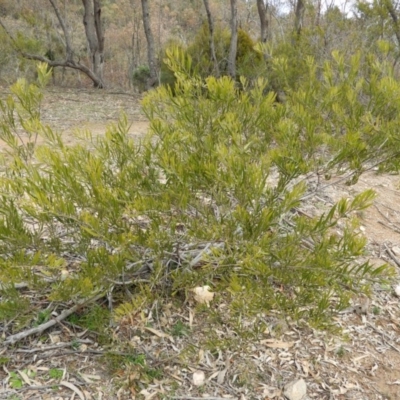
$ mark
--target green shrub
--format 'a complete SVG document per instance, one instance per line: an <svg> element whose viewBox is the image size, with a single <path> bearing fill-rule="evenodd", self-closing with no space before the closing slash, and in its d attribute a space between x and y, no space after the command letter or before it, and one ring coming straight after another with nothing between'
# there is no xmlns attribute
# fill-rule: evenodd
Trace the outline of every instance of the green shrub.
<svg viewBox="0 0 400 400"><path fill-rule="evenodd" d="M358 262L357 257L365 255L365 239L357 231L356 213L371 204L375 194L369 190L350 199L343 199L316 218L295 212L313 192L305 176L327 176L332 173L349 173L351 184L370 162L381 163L383 168L399 169L396 145L399 141L400 85L392 76L390 66L371 59L365 69L360 69L360 55L346 61L339 53L332 54L333 61L319 70L312 58L307 58L305 70L309 78L294 91L289 91L287 102L277 105L274 93L265 94L266 82L259 78L249 90L241 91L230 77L202 77L193 73L192 62L182 50L169 51L165 64L176 76L175 93L163 86L147 94L142 105L150 121L150 133L141 143L128 136L128 123L125 118L108 128L105 136L67 147L59 135L40 122L41 87L49 76L44 65L39 70L39 88L22 80L12 87L13 95L1 103L2 117L0 136L10 147L0 182L2 205L0 210L0 280L3 286L0 313L11 315L16 292L11 284L23 281L35 288L47 288L46 296L53 301L77 300L108 292L124 276L130 276L133 294L119 309L129 312L138 305L162 296L172 296L195 286L208 284L228 300L230 308L221 318L235 322L242 315L260 315L274 309L297 320L306 319L320 327L332 323L332 313L346 305L353 292L365 292L389 270ZM149 265L146 281L135 282L135 273ZM67 254L80 261L66 273ZM28 144L17 141L21 126L28 134ZM34 135L41 135L45 144L37 147ZM337 233L339 220L344 222L342 231Z"/></svg>
<svg viewBox="0 0 400 400"><path fill-rule="evenodd" d="M185 48L172 44L167 47L162 59L165 59L174 48L178 48L185 52L185 56L191 58L192 62L192 67L191 72L205 78L209 76L217 76L212 59L209 38L209 32L207 24L203 24L193 41ZM255 49L255 43L244 29L238 29L238 42L236 62L237 62L238 82L240 75L252 82L265 73L266 69L265 63L261 52ZM219 67L220 76L228 76L228 67L227 62L229 53L230 41L230 31L217 24L215 27L214 38L215 52ZM172 87L176 80L173 72L164 61L161 67L161 82Z"/></svg>
<svg viewBox="0 0 400 400"><path fill-rule="evenodd" d="M150 77L150 70L148 66L146 65L141 65L134 70L132 76L132 81L134 85L138 88L139 92L142 92L146 90L147 82Z"/></svg>

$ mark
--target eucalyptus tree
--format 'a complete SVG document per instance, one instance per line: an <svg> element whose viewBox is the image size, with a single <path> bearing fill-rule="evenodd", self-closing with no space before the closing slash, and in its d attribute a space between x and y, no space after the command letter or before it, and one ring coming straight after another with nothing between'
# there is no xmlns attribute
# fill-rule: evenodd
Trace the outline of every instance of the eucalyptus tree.
<svg viewBox="0 0 400 400"><path fill-rule="evenodd" d="M141 0L143 17L143 24L146 38L147 42L147 49L149 69L150 76L148 80L146 85L148 89L155 85L157 81L157 74L156 63L154 38L152 33L150 21L150 14L148 0Z"/></svg>
<svg viewBox="0 0 400 400"><path fill-rule="evenodd" d="M236 73L236 59L237 51L238 29L238 19L237 15L238 13L237 4L237 0L230 0L231 20L231 33L230 46L228 60L228 72L231 77L235 79Z"/></svg>
<svg viewBox="0 0 400 400"><path fill-rule="evenodd" d="M373 43L381 39L386 40L392 43L392 47L400 48L400 30L399 11L400 11L398 3L391 0L375 0L371 1L359 0L356 5L356 14L360 23L365 25L366 40Z"/></svg>
<svg viewBox="0 0 400 400"><path fill-rule="evenodd" d="M305 5L305 0L297 0L295 8L295 21L294 25L295 31L297 35L301 35L300 34L302 30L304 21Z"/></svg>
<svg viewBox="0 0 400 400"><path fill-rule="evenodd" d="M267 42L269 34L269 24L267 10L268 12L268 1L266 0L257 0L257 8L260 20L260 26L261 32L260 38L263 43Z"/></svg>
<svg viewBox="0 0 400 400"><path fill-rule="evenodd" d="M206 11L208 24L209 34L210 55L214 65L214 70L216 77L220 76L220 71L218 61L216 55L214 39L214 23L209 4L209 0L203 0L204 6Z"/></svg>
<svg viewBox="0 0 400 400"><path fill-rule="evenodd" d="M72 38L74 32L71 26L71 21L67 20L65 9L67 4L65 2L63 6L65 10L61 11L60 3L56 0L48 0L58 23L52 25L40 19L45 20L46 16L45 10L47 1L42 0L43 3L40 9L42 15L34 15L31 23L35 28L35 34L41 42L46 43L46 38L50 37L54 42L50 43L50 47L55 47L63 49L56 54L54 51L48 51L43 55L38 50L31 52L27 46L20 40L21 36L21 32L12 32L6 25L3 19L0 18L0 25L6 33L10 40L15 51L21 56L26 59L34 60L45 62L51 67L66 67L81 71L90 78L96 88L104 88L104 82L103 75L105 42L104 33L104 27L101 13L102 9L100 0L82 0L83 8L83 21L85 40L90 57L89 63L84 62ZM31 38L26 37L24 41L28 43Z"/></svg>

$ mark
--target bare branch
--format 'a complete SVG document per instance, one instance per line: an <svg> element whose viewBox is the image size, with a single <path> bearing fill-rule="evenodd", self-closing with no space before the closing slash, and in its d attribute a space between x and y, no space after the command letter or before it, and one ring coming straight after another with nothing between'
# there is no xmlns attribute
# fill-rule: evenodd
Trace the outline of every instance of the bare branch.
<svg viewBox="0 0 400 400"><path fill-rule="evenodd" d="M28 53L22 50L0 18L0 25L3 29L11 41L14 49L19 55L26 59L39 61L47 63L50 67L67 67L78 70L82 72L88 76L94 83L96 87L103 87L103 83L101 79L89 68L85 65L80 63L73 60L73 53L72 49L67 50L67 58L64 60L52 60L47 57L41 55ZM48 0L52 2L55 0Z"/></svg>
<svg viewBox="0 0 400 400"><path fill-rule="evenodd" d="M75 305L69 309L65 310L57 317L51 320L36 327L20 332L17 334L9 336L3 343L3 345L8 345L13 344L29 336L36 334L41 333L60 322L72 314L76 311L83 306L96 301L105 295L104 293L100 293Z"/></svg>
<svg viewBox="0 0 400 400"><path fill-rule="evenodd" d="M72 60L73 54L71 43L68 31L66 27L65 23L57 6L54 0L49 0L53 8L59 22L64 34L65 39L66 51L66 56L67 60Z"/></svg>

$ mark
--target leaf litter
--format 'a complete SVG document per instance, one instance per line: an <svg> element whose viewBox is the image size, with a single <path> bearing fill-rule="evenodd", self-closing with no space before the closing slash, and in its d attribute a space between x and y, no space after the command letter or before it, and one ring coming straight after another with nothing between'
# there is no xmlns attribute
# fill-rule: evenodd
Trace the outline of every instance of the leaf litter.
<svg viewBox="0 0 400 400"><path fill-rule="evenodd" d="M355 298L351 307L336 316L335 323L344 333L340 336L307 328L300 328L292 321L283 320L273 314L264 317L269 323L260 340L241 338L229 324L213 325L199 307L203 304L212 311L222 312L227 309L223 297L216 302L210 286L192 288L193 298L189 296L184 305L156 304L151 308L122 319L108 329L108 334L115 344L113 349L100 345L98 333L80 328L58 316L64 315L75 306L71 303L50 317L51 326L38 325L37 330L27 336L27 329L21 329L21 336L16 338L17 346L4 346L10 337L7 323L2 326L3 343L0 352L2 386L0 390L0 398L43 399L132 399L136 398L153 399L291 399L327 399L400 399L400 330L399 281L392 287L384 288L376 286L370 298ZM368 239L368 257L377 267L385 261L400 269L400 178L396 175L377 175L373 170L361 176L357 184L349 187L340 182L329 182L315 200L304 204L301 211L314 216L326 205L372 187L379 194L373 206L364 212L360 229ZM104 133L106 123L117 119L121 108L125 108L132 122L132 134L143 135L148 125L140 111L138 99L116 94L97 95L93 92L65 90L60 101L59 92L46 93L45 121L63 131L69 142L73 141L73 130L83 123L96 134ZM103 360L106 355L116 357L121 364L114 366L115 374L111 376ZM42 302L38 294L21 284L21 294L30 298L33 304ZM228 343L217 351L206 348L207 339ZM243 316L242 326L253 329L254 319ZM202 253L208 248L191 253L192 259L201 262ZM59 379L51 378L51 370L60 370L62 375ZM131 359L129 364L123 364L123 359ZM65 269L65 276L71 272Z"/></svg>

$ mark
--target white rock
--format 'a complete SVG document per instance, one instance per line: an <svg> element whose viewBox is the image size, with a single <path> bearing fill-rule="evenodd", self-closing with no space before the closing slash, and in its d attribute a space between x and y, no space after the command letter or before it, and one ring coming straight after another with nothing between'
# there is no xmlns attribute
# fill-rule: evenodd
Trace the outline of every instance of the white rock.
<svg viewBox="0 0 400 400"><path fill-rule="evenodd" d="M200 386L204 384L205 380L205 373L202 371L198 370L193 373L193 384L196 386Z"/></svg>
<svg viewBox="0 0 400 400"><path fill-rule="evenodd" d="M293 381L286 385L284 389L284 396L289 400L301 400L305 398L307 390L306 382L302 379L298 379L300 380Z"/></svg>
<svg viewBox="0 0 400 400"><path fill-rule="evenodd" d="M394 289L395 293L397 297L400 297L400 284L398 284Z"/></svg>

